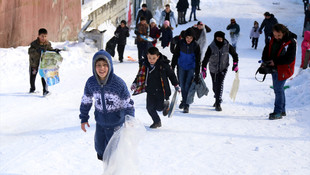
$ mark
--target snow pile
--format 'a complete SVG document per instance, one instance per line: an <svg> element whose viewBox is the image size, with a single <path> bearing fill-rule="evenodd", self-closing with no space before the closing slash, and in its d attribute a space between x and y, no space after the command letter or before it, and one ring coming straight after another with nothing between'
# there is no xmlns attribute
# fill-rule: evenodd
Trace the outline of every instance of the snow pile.
<svg viewBox="0 0 310 175"><path fill-rule="evenodd" d="M290 81L288 79L287 85L291 86L290 87L286 92L288 100L289 103L293 104L294 107L301 107L310 106L309 102L310 96L310 69L305 69L307 70L302 70L299 74Z"/></svg>

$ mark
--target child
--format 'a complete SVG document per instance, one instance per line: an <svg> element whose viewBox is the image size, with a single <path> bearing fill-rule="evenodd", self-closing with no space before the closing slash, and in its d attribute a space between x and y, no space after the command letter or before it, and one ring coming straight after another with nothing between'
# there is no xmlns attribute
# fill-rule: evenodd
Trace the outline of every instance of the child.
<svg viewBox="0 0 310 175"><path fill-rule="evenodd" d="M154 40L152 43L152 44L155 48L157 41L157 40L160 36L160 31L156 24L156 21L153 17L150 21L150 38L151 36Z"/></svg>
<svg viewBox="0 0 310 175"><path fill-rule="evenodd" d="M165 19L163 27L160 29L162 34L162 37L160 38L161 42L161 45L163 48L168 47L171 40L173 36L173 35L172 31L170 27L170 23L167 19L166 21Z"/></svg>
<svg viewBox="0 0 310 175"><path fill-rule="evenodd" d="M130 95L128 91L127 87L125 83L121 78L114 74L113 69L112 59L109 53L103 50L99 50L94 56L92 65L93 71L93 75L87 81L85 86L84 93L80 107L80 113L79 117L81 120L81 129L86 132L85 124L90 127L88 122L89 116L89 112L92 106L92 99L95 98L95 118L96 122L95 143L95 147L97 154L98 159L101 160L105 149L114 132L122 126L125 120L126 115L134 116L134 102L130 99Z"/></svg>
<svg viewBox="0 0 310 175"><path fill-rule="evenodd" d="M35 84L36 76L38 72L38 68L40 63L41 54L42 50L44 52L48 50L50 51L54 51L52 50L59 52L58 48L54 50L51 46L51 44L47 39L47 35L48 33L46 29L45 28L41 28L38 32L38 36L37 39L32 42L28 51L29 56L29 60L30 66L29 65L30 81L30 89L29 93L34 93L36 88L35 89ZM41 78L43 89L43 96L45 96L49 94L48 87L44 79L45 78Z"/></svg>
<svg viewBox="0 0 310 175"><path fill-rule="evenodd" d="M180 105L179 106L180 109L183 109L183 113L188 113L189 111L189 105L187 102L187 98L189 90L190 87L193 80L198 84L199 83L200 65L200 61L201 55L200 48L198 44L195 40L195 34L193 29L192 28L188 28L185 33L185 38L178 42L178 43L174 51L174 52L171 65L172 69L174 70L177 65L178 71L178 76L180 84L182 91L182 101Z"/></svg>
<svg viewBox="0 0 310 175"><path fill-rule="evenodd" d="M180 92L181 90L178 84L177 78L174 73L169 64L169 61L166 56L162 55L156 47L152 47L148 49L147 60L145 60L143 64L140 68L138 74L131 87L131 90L134 90L134 96L143 92L147 92L146 107L149 114L152 117L153 123L149 128L154 128L161 127L161 121L157 111L163 111L163 115L166 116L169 110L169 103L168 99L171 94L170 86L169 85L168 78L175 87L176 91Z"/></svg>
<svg viewBox="0 0 310 175"><path fill-rule="evenodd" d="M181 31L180 35L178 35L173 38L172 38L170 47L170 51L173 55L174 53L174 51L177 44L180 40L184 39L185 31L184 29L183 31Z"/></svg>
<svg viewBox="0 0 310 175"><path fill-rule="evenodd" d="M310 49L310 31L305 31L304 34L304 40L303 40L301 45L302 49L302 60L300 68L303 68L303 65L306 64L310 64L310 60L309 59L308 63L306 63L304 62L306 53L306 51Z"/></svg>
<svg viewBox="0 0 310 175"><path fill-rule="evenodd" d="M226 77L227 70L229 66L229 53L233 58L233 62L232 71L238 72L238 55L235 50L233 46L225 39L225 33L221 31L217 31L214 35L214 39L212 43L208 46L207 51L204 58L202 62L202 74L204 79L206 76L206 67L209 62L209 68L212 80L212 82L213 88L212 88L215 95L215 102L213 106L213 108L214 106L216 111L222 111L221 105L222 101L222 97L225 75Z"/></svg>
<svg viewBox="0 0 310 175"><path fill-rule="evenodd" d="M256 21L254 21L254 26L251 31L250 35L250 39L252 39L252 48L253 48L257 49L258 41L260 35L259 28L259 23Z"/></svg>
<svg viewBox="0 0 310 175"><path fill-rule="evenodd" d="M139 67L142 63L144 58L145 60L146 58L147 53L148 45L147 41L142 38L141 39L141 35L145 36L146 38L149 34L149 25L147 23L146 18L142 16L140 19L140 23L136 25L135 33L137 36L137 47L138 51Z"/></svg>
<svg viewBox="0 0 310 175"><path fill-rule="evenodd" d="M122 24L118 26L114 34L118 38L117 43L117 49L119 57L119 60L122 64L123 60L123 56L126 43L127 37L129 37L129 29L126 25L126 21L124 20L122 20L121 23Z"/></svg>

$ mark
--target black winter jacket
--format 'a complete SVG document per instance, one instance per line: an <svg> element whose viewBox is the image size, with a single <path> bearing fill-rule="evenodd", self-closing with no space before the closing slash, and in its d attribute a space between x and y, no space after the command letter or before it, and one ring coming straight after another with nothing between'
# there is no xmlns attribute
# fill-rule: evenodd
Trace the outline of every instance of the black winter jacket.
<svg viewBox="0 0 310 175"><path fill-rule="evenodd" d="M188 0L179 0L177 4L177 8L176 6L178 12L185 12L189 6Z"/></svg>
<svg viewBox="0 0 310 175"><path fill-rule="evenodd" d="M173 70L171 68L169 64L170 61L168 60L166 56L162 55L161 54L159 58L152 69L150 64L146 59L144 63L147 68L146 83L146 92L155 95L163 95L164 93L164 97L167 101L171 95L171 91L169 83L168 78L173 86L175 86L179 84L175 74ZM162 84L162 80L163 82L163 87Z"/></svg>
<svg viewBox="0 0 310 175"><path fill-rule="evenodd" d="M138 14L136 20L136 27L138 23L139 23L140 19L142 16L146 18L147 24L149 24L151 18L152 20L153 16L151 11L147 9L146 11L143 11L141 8L138 12Z"/></svg>
<svg viewBox="0 0 310 175"><path fill-rule="evenodd" d="M123 28L119 25L114 33L117 38L118 38L117 40L117 44L120 45L126 45L127 37L129 37L129 28L126 26Z"/></svg>
<svg viewBox="0 0 310 175"><path fill-rule="evenodd" d="M275 24L278 24L278 22L276 18L275 18L273 14L270 15L272 16L268 19L264 19L259 29L259 32L263 32L262 31L264 27L264 31L265 35L268 35L272 33L272 29Z"/></svg>

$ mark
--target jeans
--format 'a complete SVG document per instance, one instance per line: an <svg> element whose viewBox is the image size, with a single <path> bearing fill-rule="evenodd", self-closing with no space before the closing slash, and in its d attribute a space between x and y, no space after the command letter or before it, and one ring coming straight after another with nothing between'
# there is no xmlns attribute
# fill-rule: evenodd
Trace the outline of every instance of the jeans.
<svg viewBox="0 0 310 175"><path fill-rule="evenodd" d="M189 20L191 20L192 16L193 13L194 15L194 20L196 20L196 11L197 7L196 6L192 6L192 9Z"/></svg>
<svg viewBox="0 0 310 175"><path fill-rule="evenodd" d="M115 130L114 128L104 128L97 123L96 125L95 138L95 149L97 153L98 159L102 157L106 148L108 144L108 143L113 135Z"/></svg>
<svg viewBox="0 0 310 175"><path fill-rule="evenodd" d="M273 86L275 95L274 112L275 113L281 113L286 111L285 106L285 96L284 87L286 80L279 81L278 78L278 73L276 72L272 74Z"/></svg>
<svg viewBox="0 0 310 175"><path fill-rule="evenodd" d="M178 66L179 80L181 89L182 97L182 103L188 105L187 102L187 98L189 90L190 87L194 76L195 70L195 69L184 70L183 68L179 67Z"/></svg>
<svg viewBox="0 0 310 175"><path fill-rule="evenodd" d="M239 35L237 34L233 34L229 36L231 36L231 44L235 49L236 50L238 39Z"/></svg>

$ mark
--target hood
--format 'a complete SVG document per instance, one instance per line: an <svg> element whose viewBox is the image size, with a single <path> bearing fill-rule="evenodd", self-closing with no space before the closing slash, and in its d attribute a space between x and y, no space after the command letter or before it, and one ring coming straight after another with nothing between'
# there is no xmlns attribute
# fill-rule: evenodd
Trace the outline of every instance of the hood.
<svg viewBox="0 0 310 175"><path fill-rule="evenodd" d="M109 53L103 50L98 51L93 57L93 59L92 66L93 74L95 77L99 85L104 85L109 81L111 76L113 73L113 64L111 56ZM100 58L102 58L106 60L108 64L109 71L105 80L104 81L100 81L100 80L96 72L95 65L96 61Z"/></svg>
<svg viewBox="0 0 310 175"><path fill-rule="evenodd" d="M305 31L304 34L304 40L309 41L310 41L310 31Z"/></svg>

